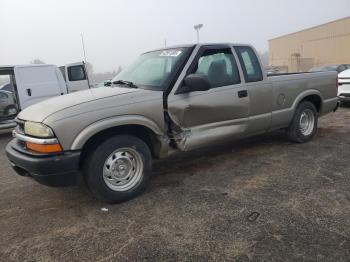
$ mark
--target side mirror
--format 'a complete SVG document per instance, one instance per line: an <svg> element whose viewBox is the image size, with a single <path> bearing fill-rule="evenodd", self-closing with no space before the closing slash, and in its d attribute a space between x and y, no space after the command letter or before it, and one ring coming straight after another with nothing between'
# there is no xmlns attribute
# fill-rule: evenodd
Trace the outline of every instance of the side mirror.
<svg viewBox="0 0 350 262"><path fill-rule="evenodd" d="M112 85L112 82L110 81L106 82L104 84L105 87L108 87Z"/></svg>
<svg viewBox="0 0 350 262"><path fill-rule="evenodd" d="M191 92L198 91L206 91L210 89L211 89L211 85L209 81L208 77L202 74L190 74L185 77L184 82L185 86L182 88L181 89L181 93Z"/></svg>

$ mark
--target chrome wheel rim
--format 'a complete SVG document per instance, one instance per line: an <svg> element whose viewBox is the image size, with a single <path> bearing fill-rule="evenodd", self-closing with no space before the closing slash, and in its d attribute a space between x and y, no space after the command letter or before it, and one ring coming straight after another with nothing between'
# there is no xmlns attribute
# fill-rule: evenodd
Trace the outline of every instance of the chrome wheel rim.
<svg viewBox="0 0 350 262"><path fill-rule="evenodd" d="M136 150L132 148L121 148L116 150L111 154L109 156L105 162L103 168L103 177L105 182L108 187L114 191L125 191L129 190L139 183L142 178L144 168L142 158L140 154Z"/></svg>
<svg viewBox="0 0 350 262"><path fill-rule="evenodd" d="M300 130L302 134L302 135L307 136L311 135L313 131L315 123L315 117L313 111L309 109L305 109L301 114L300 119Z"/></svg>

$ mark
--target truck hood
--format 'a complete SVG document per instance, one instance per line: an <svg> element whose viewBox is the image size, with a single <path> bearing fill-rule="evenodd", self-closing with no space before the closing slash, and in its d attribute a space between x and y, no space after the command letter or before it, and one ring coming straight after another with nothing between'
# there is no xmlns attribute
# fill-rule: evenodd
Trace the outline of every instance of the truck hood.
<svg viewBox="0 0 350 262"><path fill-rule="evenodd" d="M141 89L137 89L118 87L102 87L73 93L52 98L38 103L28 107L19 113L18 118L22 120L27 120L37 122L43 122L47 118L52 115L63 110L70 109L68 108L78 107L84 104L94 102L98 100L113 99L115 103L132 103L133 98L136 96L139 98L142 97L149 97L144 94L155 93L159 93L161 92ZM102 100L99 104L103 105L104 103Z"/></svg>

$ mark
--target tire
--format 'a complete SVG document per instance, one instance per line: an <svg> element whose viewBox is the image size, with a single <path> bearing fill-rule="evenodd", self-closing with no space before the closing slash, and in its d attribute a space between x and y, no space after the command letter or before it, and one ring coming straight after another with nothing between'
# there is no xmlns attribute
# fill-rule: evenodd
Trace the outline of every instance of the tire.
<svg viewBox="0 0 350 262"><path fill-rule="evenodd" d="M152 168L152 158L150 150L146 143L136 137L129 135L117 135L106 140L101 143L88 152L89 156L85 160L83 166L83 173L85 181L89 189L98 200L109 203L119 203L133 198L141 193L148 183Z"/></svg>
<svg viewBox="0 0 350 262"><path fill-rule="evenodd" d="M298 106L296 110L291 123L287 130L287 134L289 139L294 142L299 143L305 143L309 141L313 138L317 131L318 119L318 113L314 104L308 101L302 101Z"/></svg>

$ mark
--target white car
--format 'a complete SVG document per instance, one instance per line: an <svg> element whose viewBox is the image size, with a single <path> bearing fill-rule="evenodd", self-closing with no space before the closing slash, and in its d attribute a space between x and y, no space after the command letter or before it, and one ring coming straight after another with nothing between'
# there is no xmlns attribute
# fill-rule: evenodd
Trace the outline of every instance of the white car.
<svg viewBox="0 0 350 262"><path fill-rule="evenodd" d="M350 69L348 69L338 74L338 96L341 102L342 101L350 101Z"/></svg>

